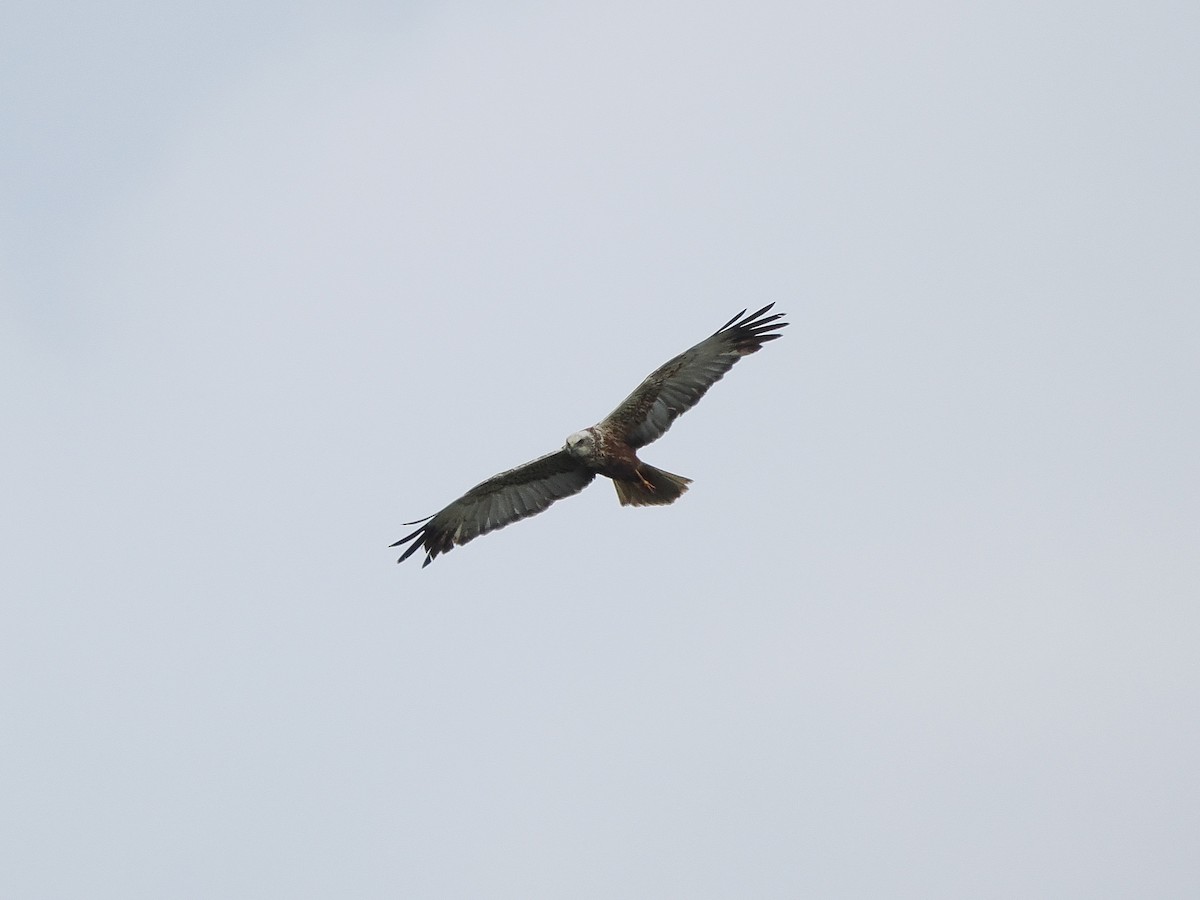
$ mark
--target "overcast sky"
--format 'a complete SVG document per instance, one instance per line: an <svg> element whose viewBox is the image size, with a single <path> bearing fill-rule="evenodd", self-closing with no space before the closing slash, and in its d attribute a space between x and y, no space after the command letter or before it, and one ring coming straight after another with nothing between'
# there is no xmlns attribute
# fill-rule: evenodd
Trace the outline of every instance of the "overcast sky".
<svg viewBox="0 0 1200 900"><path fill-rule="evenodd" d="M108 2L83 4L11 3L0 29L0 402L4 418L0 657L0 896L16 898L1128 898L1200 896L1200 113L1200 9L1192 3L456 3ZM774 301L793 323L782 338L741 363L643 457L695 482L670 508L622 509L608 481L421 568L386 546L481 479L549 451L608 412L650 371L742 310Z"/></svg>

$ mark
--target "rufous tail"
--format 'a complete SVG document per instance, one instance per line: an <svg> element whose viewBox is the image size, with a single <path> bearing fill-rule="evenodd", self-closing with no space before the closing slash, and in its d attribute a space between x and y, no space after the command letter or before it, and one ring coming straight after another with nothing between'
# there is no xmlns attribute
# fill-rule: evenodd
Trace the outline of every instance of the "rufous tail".
<svg viewBox="0 0 1200 900"><path fill-rule="evenodd" d="M643 463L638 468L639 479L631 480L613 480L621 505L666 505L672 503L688 490L691 479L673 474Z"/></svg>

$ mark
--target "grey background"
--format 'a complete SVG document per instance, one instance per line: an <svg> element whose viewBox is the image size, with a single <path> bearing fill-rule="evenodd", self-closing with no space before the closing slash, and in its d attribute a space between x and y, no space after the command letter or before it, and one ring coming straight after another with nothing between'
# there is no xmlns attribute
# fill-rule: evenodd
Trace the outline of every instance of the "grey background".
<svg viewBox="0 0 1200 900"><path fill-rule="evenodd" d="M291 4L242 1L198 5L10 3L3 28L0 393L4 416L0 660L0 895L17 898L508 897L1200 897L1200 729L1197 722L1200 201L1199 14L1193 3L925 3ZM793 323L782 340L742 363L644 457L696 482L672 508L620 509L607 482L420 569L385 546L480 479L548 451L610 410L646 373L738 312L773 300Z"/></svg>

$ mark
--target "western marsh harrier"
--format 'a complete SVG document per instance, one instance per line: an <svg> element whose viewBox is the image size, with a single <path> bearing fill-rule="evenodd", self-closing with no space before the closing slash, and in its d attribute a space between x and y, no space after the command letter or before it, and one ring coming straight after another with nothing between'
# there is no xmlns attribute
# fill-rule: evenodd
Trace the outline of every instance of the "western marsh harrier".
<svg viewBox="0 0 1200 900"><path fill-rule="evenodd" d="M783 314L766 315L773 303L749 315L744 310L711 336L663 365L645 379L611 414L597 424L569 436L563 448L484 481L434 515L408 524L421 526L391 547L411 543L397 561L401 563L420 548L426 553L423 565L476 537L541 512L556 501L580 492L598 473L612 479L621 505L663 505L672 503L687 490L690 479L663 471L639 460L635 451L662 436L677 417L692 407L741 357L758 351L765 343L781 336L778 330L789 323L778 321Z"/></svg>

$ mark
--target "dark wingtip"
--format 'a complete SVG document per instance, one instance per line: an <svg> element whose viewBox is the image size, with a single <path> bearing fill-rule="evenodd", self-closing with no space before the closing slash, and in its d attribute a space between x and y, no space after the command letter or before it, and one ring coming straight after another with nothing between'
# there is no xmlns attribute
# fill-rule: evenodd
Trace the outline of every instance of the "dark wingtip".
<svg viewBox="0 0 1200 900"><path fill-rule="evenodd" d="M396 562L401 563L424 545L430 543L429 524L433 516L404 524L409 525L420 524L419 528L388 547L397 547L409 542L411 542Z"/></svg>
<svg viewBox="0 0 1200 900"><path fill-rule="evenodd" d="M726 330L744 316L747 310L744 309L733 317L714 333L718 334L721 332Z"/></svg>
<svg viewBox="0 0 1200 900"><path fill-rule="evenodd" d="M434 517L431 515L411 522L405 523L401 523L403 527L420 524L428 521Z"/></svg>
<svg viewBox="0 0 1200 900"><path fill-rule="evenodd" d="M415 553L423 544L423 535L418 534L411 537L415 538L412 543L397 560L397 563L401 563Z"/></svg>
<svg viewBox="0 0 1200 900"><path fill-rule="evenodd" d="M717 332L727 334L733 346L741 356L756 352L766 342L780 337L778 330L790 324L780 320L786 313L777 313L769 316L765 315L776 305L772 302L747 316L744 310Z"/></svg>
<svg viewBox="0 0 1200 900"><path fill-rule="evenodd" d="M774 307L774 302L772 302L758 310L746 318L746 322L750 322L756 319ZM776 318L784 314L776 314L775 318Z"/></svg>
<svg viewBox="0 0 1200 900"><path fill-rule="evenodd" d="M763 318L764 314L771 310L776 303L772 302L748 315L746 308L723 325L716 333L739 329L749 329L756 330L768 326L767 330L780 327L788 323L781 323L774 325L768 325L783 317L786 313L779 313Z"/></svg>

